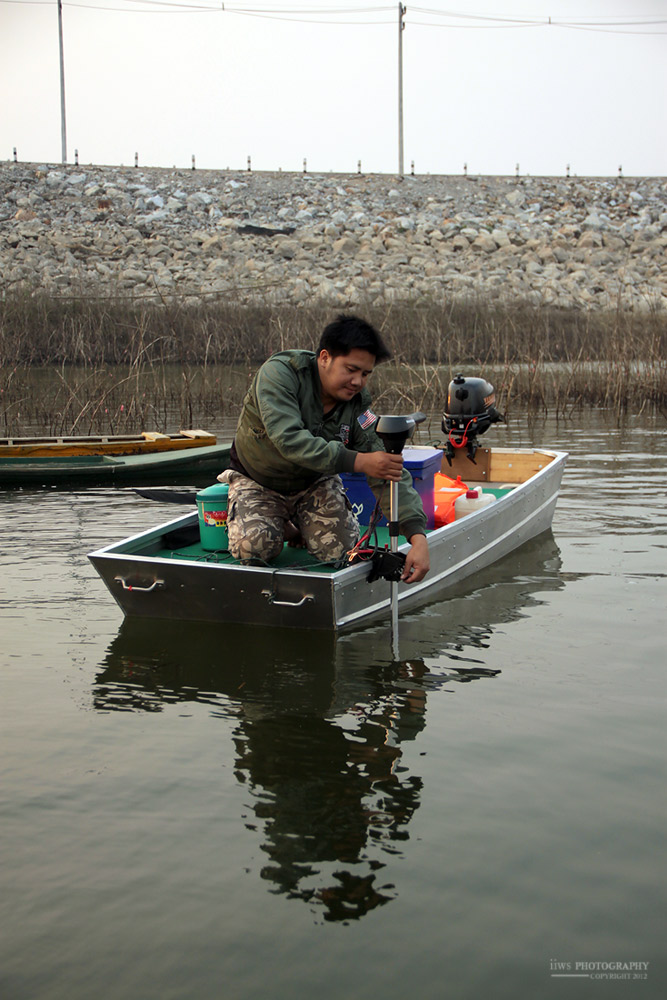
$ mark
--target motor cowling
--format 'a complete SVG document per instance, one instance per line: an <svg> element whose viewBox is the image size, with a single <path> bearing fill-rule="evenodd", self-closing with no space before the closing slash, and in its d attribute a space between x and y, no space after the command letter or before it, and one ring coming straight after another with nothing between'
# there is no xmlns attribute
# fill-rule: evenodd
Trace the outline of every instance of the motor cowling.
<svg viewBox="0 0 667 1000"><path fill-rule="evenodd" d="M459 373L449 384L446 408L443 415L442 428L447 438L445 454L450 465L456 449L467 448L467 457L473 462L478 445L477 437L486 432L492 424L505 419L495 408L495 389L489 382L479 377L465 377Z"/></svg>

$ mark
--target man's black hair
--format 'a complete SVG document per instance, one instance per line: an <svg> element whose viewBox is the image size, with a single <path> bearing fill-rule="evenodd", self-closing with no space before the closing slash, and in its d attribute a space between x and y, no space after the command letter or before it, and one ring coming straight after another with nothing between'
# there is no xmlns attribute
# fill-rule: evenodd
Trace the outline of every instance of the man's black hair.
<svg viewBox="0 0 667 1000"><path fill-rule="evenodd" d="M334 357L348 354L355 349L366 351L374 356L377 363L389 359L391 355L378 331L368 322L354 315L341 314L323 330L317 353L326 350Z"/></svg>

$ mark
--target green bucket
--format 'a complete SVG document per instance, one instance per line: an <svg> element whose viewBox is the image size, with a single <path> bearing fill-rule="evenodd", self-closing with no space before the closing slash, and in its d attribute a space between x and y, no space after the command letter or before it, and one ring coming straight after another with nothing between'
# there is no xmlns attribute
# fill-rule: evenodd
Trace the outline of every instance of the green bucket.
<svg viewBox="0 0 667 1000"><path fill-rule="evenodd" d="M198 493L196 498L199 518L200 536L202 547L208 551L226 551L228 547L227 517L228 509L228 496L229 488L227 484L215 484Z"/></svg>

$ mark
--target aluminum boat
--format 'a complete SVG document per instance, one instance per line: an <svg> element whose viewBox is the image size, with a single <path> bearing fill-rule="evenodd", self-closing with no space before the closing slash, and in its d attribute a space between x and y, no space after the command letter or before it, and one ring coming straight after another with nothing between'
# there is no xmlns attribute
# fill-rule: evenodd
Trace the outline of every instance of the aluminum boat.
<svg viewBox="0 0 667 1000"><path fill-rule="evenodd" d="M369 582L370 565L364 561L339 568L318 563L304 551L286 546L278 559L268 566L242 566L226 552L207 551L201 546L198 511L194 511L89 553L89 558L126 616L134 617L338 631L389 615L392 584L384 578ZM494 501L472 513L428 532L431 570L420 583L398 585L398 602L400 611L423 604L469 577L477 585L486 568L550 528L568 453L541 449L478 449L474 465L458 454L451 468L443 457L443 472L463 474L468 485L481 485L484 493L493 493ZM398 550L406 552L409 547L406 541Z"/></svg>

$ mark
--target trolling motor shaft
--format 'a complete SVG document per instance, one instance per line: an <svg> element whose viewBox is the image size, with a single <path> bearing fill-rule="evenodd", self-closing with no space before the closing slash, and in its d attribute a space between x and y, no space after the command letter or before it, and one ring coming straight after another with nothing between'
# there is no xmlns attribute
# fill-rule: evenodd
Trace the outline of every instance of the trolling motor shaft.
<svg viewBox="0 0 667 1000"><path fill-rule="evenodd" d="M389 415L380 417L376 426L376 434L383 442L386 452L394 454L401 454L407 440L413 434L416 424L425 420L425 415L420 412L407 416L401 416ZM390 486L390 508L389 531L392 541L398 537L398 483L392 482Z"/></svg>
<svg viewBox="0 0 667 1000"><path fill-rule="evenodd" d="M398 552L398 537L399 533L398 514L398 482L390 482L390 506L389 529L391 554L386 554L380 558L374 568L374 578L382 577L391 581L392 646L395 660L399 660L398 647L398 586L404 561ZM425 415L419 412L408 416L389 415L380 417L375 428L377 436L381 439L387 452L393 454L401 454L406 442L414 431L416 424L425 420Z"/></svg>
<svg viewBox="0 0 667 1000"><path fill-rule="evenodd" d="M416 413L408 416L386 415L380 417L376 426L376 434L382 440L386 452L393 454L401 454L407 440L412 434L417 423L422 422L425 418L424 413ZM393 545L398 536L398 483L392 482L390 486L390 508L389 529L390 539L392 543L392 551L396 551L397 545Z"/></svg>

